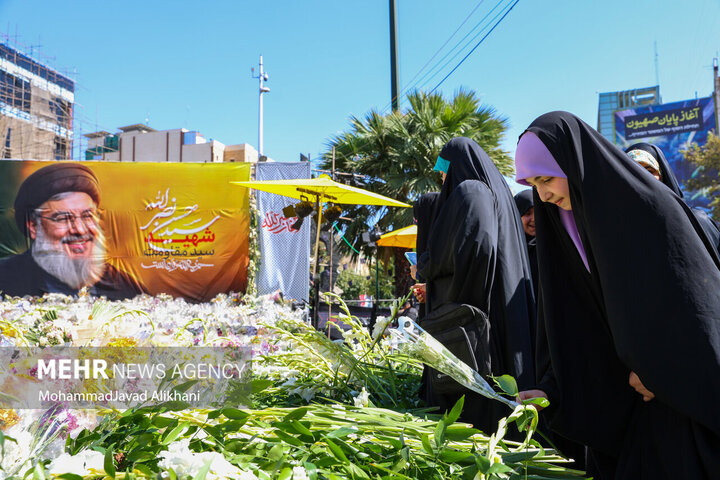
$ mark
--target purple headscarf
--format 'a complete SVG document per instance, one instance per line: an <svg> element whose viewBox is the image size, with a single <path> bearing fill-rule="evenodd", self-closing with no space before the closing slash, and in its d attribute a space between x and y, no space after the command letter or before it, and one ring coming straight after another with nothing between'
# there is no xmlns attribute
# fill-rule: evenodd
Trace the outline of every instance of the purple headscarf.
<svg viewBox="0 0 720 480"><path fill-rule="evenodd" d="M516 149L515 163L516 169L516 182L525 185L530 185L525 179L540 176L548 176L566 178L568 177L562 170L548 149L534 133L526 132L521 136ZM561 221L566 231L572 240L588 272L589 268L587 258L572 212L558 208Z"/></svg>

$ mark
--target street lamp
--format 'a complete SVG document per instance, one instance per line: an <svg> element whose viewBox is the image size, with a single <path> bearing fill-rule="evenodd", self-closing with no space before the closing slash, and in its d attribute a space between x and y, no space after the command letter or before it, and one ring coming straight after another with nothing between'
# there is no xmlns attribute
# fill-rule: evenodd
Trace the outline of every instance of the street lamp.
<svg viewBox="0 0 720 480"><path fill-rule="evenodd" d="M259 73L256 77L254 74L254 68L251 68L252 78L259 78L259 119L258 142L258 152L259 156L263 156L263 94L270 92L269 88L264 86L264 82L268 81L269 76L263 69L263 58L260 54L259 65Z"/></svg>

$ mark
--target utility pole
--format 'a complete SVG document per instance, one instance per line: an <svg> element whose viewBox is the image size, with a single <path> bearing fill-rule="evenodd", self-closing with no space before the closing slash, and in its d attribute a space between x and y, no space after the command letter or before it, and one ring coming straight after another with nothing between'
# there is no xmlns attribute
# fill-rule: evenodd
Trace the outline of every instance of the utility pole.
<svg viewBox="0 0 720 480"><path fill-rule="evenodd" d="M263 58L260 54L259 63L259 72L258 76L254 76L254 68L251 68L252 78L259 78L259 114L258 137L258 155L263 156L263 94L270 92L269 88L264 86L264 82L269 80L269 75L263 70Z"/></svg>
<svg viewBox="0 0 720 480"><path fill-rule="evenodd" d="M389 0L390 20L390 44L391 66L391 97L392 109L394 112L399 110L399 87L397 67L398 54L397 41L397 33L396 22L397 12L395 0Z"/></svg>

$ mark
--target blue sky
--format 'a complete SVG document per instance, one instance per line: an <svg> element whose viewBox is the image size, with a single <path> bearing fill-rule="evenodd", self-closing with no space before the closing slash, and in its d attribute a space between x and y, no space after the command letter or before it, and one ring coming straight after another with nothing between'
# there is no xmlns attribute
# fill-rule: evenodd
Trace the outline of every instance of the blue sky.
<svg viewBox="0 0 720 480"><path fill-rule="evenodd" d="M257 146L258 82L249 73L262 53L271 91L264 99L264 153L279 161L297 161L301 152L316 158L325 150L328 138L348 128L349 115L362 117L372 109L389 111L390 95L388 0L353 2L333 0L279 1L127 1L123 2L24 0L0 0L0 30L42 57L51 66L70 73L77 82L76 94L79 134L102 129L114 132L120 126L148 121L154 129L188 128L227 144L248 143ZM521 0L500 24L438 89L448 98L459 88L473 89L481 99L510 120L511 127L503 145L512 154L517 137L536 116L551 110L569 110L596 127L598 93L656 85L654 45L657 41L660 90L665 103L710 95L712 91L712 62L720 47L716 31L720 25L720 2L708 0L623 0L566 0L540 1ZM397 0L400 85L404 88L458 28L457 33L433 62L433 66L499 2L495 0ZM450 71L476 42L472 43L420 85L429 91ZM513 3L503 0L498 9Z"/></svg>

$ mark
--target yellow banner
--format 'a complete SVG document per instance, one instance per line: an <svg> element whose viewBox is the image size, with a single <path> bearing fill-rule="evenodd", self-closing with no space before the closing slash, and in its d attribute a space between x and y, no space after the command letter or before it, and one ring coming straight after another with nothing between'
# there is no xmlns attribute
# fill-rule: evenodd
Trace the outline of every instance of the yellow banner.
<svg viewBox="0 0 720 480"><path fill-rule="evenodd" d="M207 301L222 292L245 291L247 280L249 229L249 212L248 191L229 183L235 181L244 181L250 179L250 164L86 162L74 162L90 169L96 178L99 191L97 209L98 237L104 239L106 262L120 273L112 278L129 277L137 281L142 290L150 294L165 293L195 301ZM77 226L79 222L91 223L94 210L72 206L67 200L49 201L42 196L26 194L39 205L27 201L37 213L26 233L29 245L35 242L33 221L49 230L51 239L54 228L87 230ZM49 165L67 162L46 162L16 161L20 171L16 182L21 185L30 174ZM58 237L71 256L82 252L81 237L76 231L76 237ZM60 173L51 172L53 194L62 189L55 179ZM33 181L43 189L41 179ZM85 187L69 186L80 190Z"/></svg>

